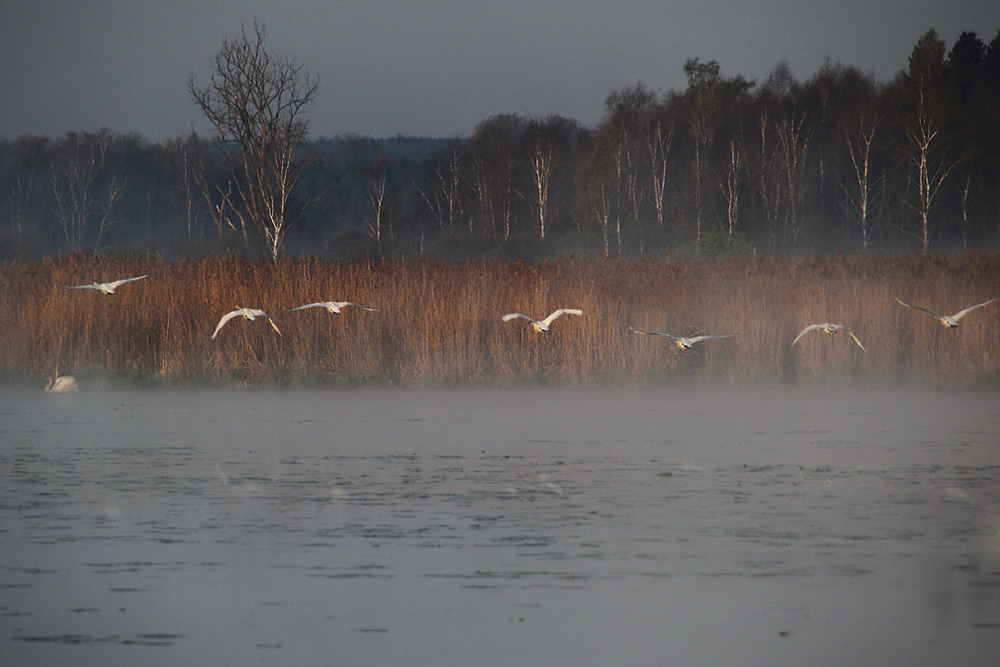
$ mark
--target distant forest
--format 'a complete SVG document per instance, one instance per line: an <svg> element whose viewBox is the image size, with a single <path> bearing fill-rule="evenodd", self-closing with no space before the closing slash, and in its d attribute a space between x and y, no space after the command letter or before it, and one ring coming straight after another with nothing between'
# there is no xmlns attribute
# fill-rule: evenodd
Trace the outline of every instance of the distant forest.
<svg viewBox="0 0 1000 667"><path fill-rule="evenodd" d="M932 28L915 43L905 69L885 83L855 66L828 62L806 81L797 81L782 63L762 83L724 74L718 62L686 61L687 89L658 94L639 82L608 93L603 120L593 129L563 117L493 116L482 121L468 138L352 137L308 139L297 152L305 167L292 198L294 214L281 253L339 259L394 257L537 259L571 254L701 258L723 255L994 250L1000 247L1000 32L987 45L972 32L964 32L950 49ZM80 252L158 255L167 258L233 253L254 257L269 256L256 230L232 213L240 207L217 143L195 135L159 143L105 129L53 138L32 135L0 139L0 261Z"/></svg>

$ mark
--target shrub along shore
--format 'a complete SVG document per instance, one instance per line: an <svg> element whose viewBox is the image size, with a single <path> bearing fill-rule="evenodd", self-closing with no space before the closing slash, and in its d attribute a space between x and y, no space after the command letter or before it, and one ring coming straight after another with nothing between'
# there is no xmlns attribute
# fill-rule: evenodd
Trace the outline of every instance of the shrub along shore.
<svg viewBox="0 0 1000 667"><path fill-rule="evenodd" d="M276 263L223 257L171 262L148 258L76 255L0 265L0 373L8 383L39 380L51 374L75 375L82 385L123 382L162 386L238 386L289 387L379 385L457 385L706 383L727 386L794 384L926 385L941 388L1000 388L1000 301L975 311L949 330L928 314L899 306L894 298L949 314L1000 295L1000 255L974 254L948 255L726 258L722 260L564 259L542 263L402 261L340 263L308 258L285 258ZM502 323L501 315L516 311L541 319L557 308L580 308L585 315L559 317L549 333L539 334L523 319ZM665 338L635 335L628 327L677 334L735 334L732 338L705 341L684 352ZM263 308L282 331L280 337L265 321L231 320L213 341L210 337L223 314L240 307ZM793 347L795 337L807 324L840 323L855 333L866 347L863 352L844 334L809 333ZM291 308L318 301L350 301L380 309L374 313L351 307L338 316L319 308L290 312ZM149 278L124 285L111 296L95 290L63 290L57 288L145 275Z"/></svg>

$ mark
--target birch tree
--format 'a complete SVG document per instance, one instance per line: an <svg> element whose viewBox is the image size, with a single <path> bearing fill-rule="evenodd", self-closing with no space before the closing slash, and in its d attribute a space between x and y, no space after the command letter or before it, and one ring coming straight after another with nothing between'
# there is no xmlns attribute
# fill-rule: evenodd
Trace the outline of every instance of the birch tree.
<svg viewBox="0 0 1000 667"><path fill-rule="evenodd" d="M881 119L876 116L862 116L854 128L843 127L843 133L847 146L850 163L852 168L846 180L842 185L845 194L847 211L860 228L862 238L862 249L867 250L871 232L872 209L875 200L874 191L883 177L874 173L873 164L875 135Z"/></svg>
<svg viewBox="0 0 1000 667"><path fill-rule="evenodd" d="M945 133L949 111L948 91L943 87L942 76L945 46L932 28L917 43L910 58L910 70L905 83L910 103L904 107L911 111L902 120L902 129L908 148L906 156L910 166L911 181L916 186L916 201L907 200L907 204L918 214L918 227L916 234L924 252L928 251L932 233L931 220L932 209L944 183L959 165L959 160L951 156Z"/></svg>
<svg viewBox="0 0 1000 667"><path fill-rule="evenodd" d="M366 220L367 226L381 248L383 238L383 232L387 231L391 237L391 228L389 214L390 205L388 187L389 161L384 155L373 162L364 166L362 170L364 177L370 206L369 215Z"/></svg>
<svg viewBox="0 0 1000 667"><path fill-rule="evenodd" d="M204 89L197 86L193 74L189 81L189 92L214 129L217 148L231 161L232 181L239 195L239 204L253 225L258 229L273 260L277 261L289 224L293 222L292 194L305 166L298 151L307 136L308 124L304 117L307 107L316 97L318 84L293 57L269 52L265 47L265 27L256 20L250 33L244 27L238 35L224 40L213 66L209 83Z"/></svg>
<svg viewBox="0 0 1000 667"><path fill-rule="evenodd" d="M109 132L103 130L95 134L70 132L57 148L59 154L53 162L50 175L53 215L60 234L68 250L75 253L84 250L85 244L96 251L108 229L117 222L117 211L125 190L126 178L116 169L105 166L112 139Z"/></svg>

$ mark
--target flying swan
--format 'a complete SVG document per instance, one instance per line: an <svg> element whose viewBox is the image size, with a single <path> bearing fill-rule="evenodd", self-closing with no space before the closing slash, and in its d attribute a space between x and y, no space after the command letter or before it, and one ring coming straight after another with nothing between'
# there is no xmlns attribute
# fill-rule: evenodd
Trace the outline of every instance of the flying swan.
<svg viewBox="0 0 1000 667"><path fill-rule="evenodd" d="M124 279L103 283L99 283L95 282L91 284L65 287L60 287L60 289L93 289L98 290L108 295L114 294L117 288L126 283L140 280L148 277L148 274L142 276Z"/></svg>
<svg viewBox="0 0 1000 667"><path fill-rule="evenodd" d="M680 337L664 332L650 332L637 329L630 327L630 330L637 334L659 336L670 338L681 350L688 350L692 348L694 344L706 340L711 339L732 337L734 335L698 335L690 337Z"/></svg>
<svg viewBox="0 0 1000 667"><path fill-rule="evenodd" d="M570 314L579 316L583 314L583 310L573 309L558 309L553 312L543 320L539 321L520 313L510 313L502 316L502 321L507 322L516 318L522 318L530 322L534 329L539 332L548 332L553 321L564 314Z"/></svg>
<svg viewBox="0 0 1000 667"><path fill-rule="evenodd" d="M832 335L844 330L864 352L865 350L864 346L855 334L842 325L833 323L822 323L807 326L798 334L792 344L794 346L806 333L817 330L821 330L826 333Z"/></svg>
<svg viewBox="0 0 1000 667"><path fill-rule="evenodd" d="M930 309L918 306L914 306L903 302L897 298L895 299L903 306L923 311L929 313L939 321L946 327L951 328L958 328L958 320L974 310L987 305L998 299L993 299L970 307L950 316L942 315Z"/></svg>
<svg viewBox="0 0 1000 667"><path fill-rule="evenodd" d="M214 340L219 332L227 322L234 318L242 316L247 320L252 321L259 317L267 318L272 327L280 335L282 334L268 314L262 310L249 308L242 308L230 312L222 316L214 332L210 338Z"/></svg>
<svg viewBox="0 0 1000 667"><path fill-rule="evenodd" d="M70 376L58 376L58 371L55 377L46 377L47 383L45 387L45 392L54 393L61 393L75 391L79 389L74 377Z"/></svg>
<svg viewBox="0 0 1000 667"><path fill-rule="evenodd" d="M351 302L345 302L328 301L324 302L319 302L305 305L295 308L289 310L289 312L294 311L317 307L322 308L333 314L340 314L344 307L352 306L361 308L368 311L378 311L378 309L364 306Z"/></svg>

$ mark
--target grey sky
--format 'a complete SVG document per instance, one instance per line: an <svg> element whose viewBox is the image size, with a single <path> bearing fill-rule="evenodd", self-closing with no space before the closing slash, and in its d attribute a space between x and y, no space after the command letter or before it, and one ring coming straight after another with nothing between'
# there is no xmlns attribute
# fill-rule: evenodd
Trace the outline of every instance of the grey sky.
<svg viewBox="0 0 1000 667"><path fill-rule="evenodd" d="M884 81L903 68L914 43L930 27L936 28L949 47L963 30L973 30L988 43L1000 28L1000 3L995 0L844 0L824 2L813 0L558 0L171 0L43 0L0 4L0 135L10 138L28 133L58 136L70 130L94 130L104 126L116 132L136 132L155 142L206 129L185 88L190 75L207 82L210 64L223 39L259 18L267 27L267 48L292 54L320 78L320 96L309 112L312 137L351 133L375 136L464 136L488 116L505 113L541 116L556 113L593 126L602 118L604 97L612 90L639 81L656 91L682 90L686 83L681 67L687 57L720 61L723 73L762 81L778 62L785 60L801 81L816 72L826 57L870 71Z"/></svg>

